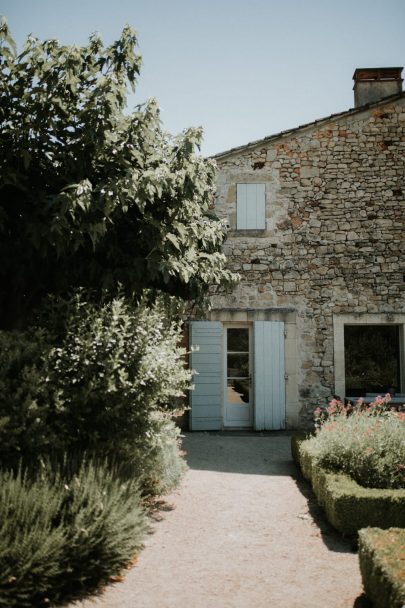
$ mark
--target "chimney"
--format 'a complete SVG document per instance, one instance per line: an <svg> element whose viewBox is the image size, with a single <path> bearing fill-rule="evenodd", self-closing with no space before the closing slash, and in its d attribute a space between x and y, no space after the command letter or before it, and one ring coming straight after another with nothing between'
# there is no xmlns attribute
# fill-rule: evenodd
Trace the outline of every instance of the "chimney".
<svg viewBox="0 0 405 608"><path fill-rule="evenodd" d="M379 101L388 96L398 94L402 92L402 81L401 75L403 67L385 67L383 68L357 68L354 73L353 78L355 82L353 87L354 93L354 100L356 108L363 105Z"/></svg>

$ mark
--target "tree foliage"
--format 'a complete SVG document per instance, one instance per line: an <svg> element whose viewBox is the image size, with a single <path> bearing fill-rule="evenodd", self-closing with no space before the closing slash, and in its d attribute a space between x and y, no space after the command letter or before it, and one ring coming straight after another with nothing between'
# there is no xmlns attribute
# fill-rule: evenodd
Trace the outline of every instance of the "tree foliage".
<svg viewBox="0 0 405 608"><path fill-rule="evenodd" d="M232 274L226 270L221 245L225 237L225 224L209 215L214 189L215 167L212 161L203 159L198 153L202 135L201 129L191 128L172 138L162 128L156 101L152 99L129 114L125 113L128 89L135 89L142 59L136 51L136 34L129 26L125 27L119 40L105 48L98 35L91 36L86 46L63 46L56 40L41 42L32 36L28 37L21 53L17 52L5 22L0 26L0 247L1 267L0 319L3 327L16 326L46 293L64 294L73 287L84 286L99 292L114 293L119 282L127 294L138 296L146 288L163 291L187 299L198 298L209 285L232 280Z"/></svg>

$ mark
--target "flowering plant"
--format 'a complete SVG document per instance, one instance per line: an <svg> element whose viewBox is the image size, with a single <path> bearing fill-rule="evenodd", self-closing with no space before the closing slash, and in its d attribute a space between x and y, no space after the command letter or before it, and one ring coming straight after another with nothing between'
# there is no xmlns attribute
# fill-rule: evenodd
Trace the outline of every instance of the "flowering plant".
<svg viewBox="0 0 405 608"><path fill-rule="evenodd" d="M375 416L384 414L390 411L395 411L395 408L390 407L391 397L390 393L387 393L383 396L379 395L370 403L366 403L363 398L359 398L354 404L350 401L345 404L339 398L334 398L330 401L328 406L324 408L317 407L314 411L314 418L315 428L317 433L325 422L338 416L347 416L355 412L363 412L367 415Z"/></svg>
<svg viewBox="0 0 405 608"><path fill-rule="evenodd" d="M308 440L311 444L319 464L327 469L348 474L360 484L366 487L395 488L405 488L405 412L397 412L390 404L391 396L387 394L383 396L379 396L368 405L361 398L354 404L346 403L334 398L326 409L317 408L314 413L316 429L316 434Z"/></svg>

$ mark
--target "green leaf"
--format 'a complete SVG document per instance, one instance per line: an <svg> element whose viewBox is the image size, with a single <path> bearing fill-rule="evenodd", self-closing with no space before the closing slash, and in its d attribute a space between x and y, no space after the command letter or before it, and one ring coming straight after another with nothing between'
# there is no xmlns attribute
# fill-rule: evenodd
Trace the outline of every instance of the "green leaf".
<svg viewBox="0 0 405 608"><path fill-rule="evenodd" d="M166 235L166 239L170 241L178 251L180 248L179 242L176 236L170 233L169 233L167 234Z"/></svg>

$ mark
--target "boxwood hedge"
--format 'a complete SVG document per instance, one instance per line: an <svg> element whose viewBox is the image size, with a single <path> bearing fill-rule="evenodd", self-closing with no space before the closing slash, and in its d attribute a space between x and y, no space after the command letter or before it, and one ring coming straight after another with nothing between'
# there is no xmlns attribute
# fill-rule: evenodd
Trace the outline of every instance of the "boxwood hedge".
<svg viewBox="0 0 405 608"><path fill-rule="evenodd" d="M403 608L405 604L405 529L397 528L391 528L387 530L382 530L378 528L368 528L359 531L359 554L360 566L365 592L376 608Z"/></svg>
<svg viewBox="0 0 405 608"><path fill-rule="evenodd" d="M299 437L292 437L292 451L294 459L299 465L305 478L309 480L319 503L324 509L327 517L331 524L342 533L349 536L355 536L360 528L371 527L387 528L394 527L405 527L405 489L387 489L365 488L361 486L348 476L344 474L330 472L322 468L318 463L315 455L305 440Z"/></svg>

